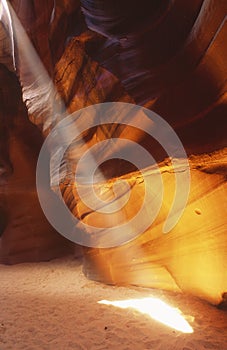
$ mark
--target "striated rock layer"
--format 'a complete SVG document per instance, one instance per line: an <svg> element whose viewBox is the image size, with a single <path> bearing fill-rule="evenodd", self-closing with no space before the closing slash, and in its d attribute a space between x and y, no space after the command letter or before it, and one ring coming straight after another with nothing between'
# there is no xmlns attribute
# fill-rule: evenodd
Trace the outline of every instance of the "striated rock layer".
<svg viewBox="0 0 227 350"><path fill-rule="evenodd" d="M167 234L163 233L163 225L170 210L175 189L175 177L171 167L165 163L159 164L165 189L165 193L161 209L157 217L148 230L134 240L119 247L106 249L85 249L85 261L84 272L90 278L112 284L129 284L191 293L216 304L220 303L227 288L226 270L227 266L226 248L227 244L226 231L226 219L227 205L226 201L227 189L226 177L227 173L227 148L223 151L215 153L208 156L192 156L189 160L191 175L191 188L187 206L182 216L175 227ZM143 200L144 192L144 179L141 173L136 172L127 175L123 178L131 185L131 197L123 211L128 220L137 213ZM97 226L104 223L100 219L100 215L94 212L86 216L85 223ZM155 172L152 167L145 170L145 177L151 187L154 180ZM87 209L78 201L77 205L81 218ZM152 201L147 208L148 215L152 213L152 206L156 204ZM115 181L113 180L109 185L108 195L111 196L112 189Z"/></svg>

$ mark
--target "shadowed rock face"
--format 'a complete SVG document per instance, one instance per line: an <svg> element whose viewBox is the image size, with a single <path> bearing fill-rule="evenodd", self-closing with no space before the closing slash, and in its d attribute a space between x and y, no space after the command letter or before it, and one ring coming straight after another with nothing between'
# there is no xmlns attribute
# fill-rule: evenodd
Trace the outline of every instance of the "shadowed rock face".
<svg viewBox="0 0 227 350"><path fill-rule="evenodd" d="M164 160L167 155L154 140L134 128L122 125L95 127L84 134L83 139L90 148L98 141L111 137L126 137L146 148L160 163L167 195L159 216L150 228L136 240L118 248L106 249L85 249L85 272L88 277L111 283L122 283L186 291L202 297L214 303L221 302L221 296L227 289L225 274L227 261L224 211L223 204L226 194L226 154L223 149L226 145L227 84L226 47L227 24L226 19L227 5L225 0L173 0L108 1L66 0L30 1L12 0L11 4L43 63L42 70L30 50L25 50L30 45L22 35L12 11L12 29L9 22L0 28L0 78L1 82L0 95L0 262L12 263L16 262L48 259L71 252L75 247L54 231L47 222L40 208L35 187L35 166L42 142L59 120L56 111L60 99L56 97L56 91L61 98L60 109L72 113L91 104L106 102L126 102L139 104L153 110L166 120L176 131L189 155L192 180L188 206L184 215L175 229L166 236L162 235L161 227L170 207L174 186L174 176ZM62 177L61 187L63 198L73 214L85 222L99 225L103 221L97 212L89 210L79 198L74 180L76 160L80 158L83 148L78 141L66 153L64 160L67 170ZM134 199L125 210L127 219L135 213L144 193L143 182L135 167L119 160L103 163L102 171L109 180L107 197L112 198L112 188L116 179L123 175L130 185ZM45 68L53 82L53 87L42 77ZM147 169L146 175L152 183L152 169ZM198 157L202 153L210 153L219 150L219 152ZM5 14L1 19L2 23L9 19ZM14 73L13 62L17 66ZM60 119L65 118L62 112Z"/></svg>
<svg viewBox="0 0 227 350"><path fill-rule="evenodd" d="M132 33L136 33L142 29L147 31L148 23L150 27L155 21L159 20L160 16L164 10L168 7L169 0L163 0L159 1L155 0L150 1L146 0L142 0L140 4L136 1L132 2L128 0L123 2L118 0L116 1L112 0L106 1L103 0L93 1L82 0L81 3L88 27L95 31L100 33L107 37L120 38Z"/></svg>
<svg viewBox="0 0 227 350"><path fill-rule="evenodd" d="M137 27L127 28L128 18L126 11L121 12L121 6L117 7L111 12L106 1L104 6L100 1L83 1L85 18L89 27L104 35L98 48L96 40L87 44L87 50L91 56L119 77L129 94L133 97L137 104L146 105L163 117L175 128L189 153L207 152L212 150L214 143L217 148L223 147L225 140L225 135L218 126L225 124L226 106L226 49L222 44L227 31L226 16L226 1L217 2L196 0L189 3L185 1L159 2L159 8L155 8L156 2L144 2L144 10L149 19L144 21L131 10L129 17L137 19ZM118 27L118 21L120 17L124 25ZM212 125L215 117L218 121L216 126ZM213 145L209 145L208 139L213 139ZM195 136L194 130L196 130L199 136ZM114 28L119 30L116 34ZM112 27L108 28L110 22Z"/></svg>
<svg viewBox="0 0 227 350"><path fill-rule="evenodd" d="M0 72L2 82L4 82L0 99L1 110L0 115L1 128L0 147L2 151L0 154L1 170L0 197L0 263L17 263L25 261L39 261L57 257L72 251L72 245L55 232L51 226L47 221L40 207L36 191L35 177L36 161L43 141L40 131L30 122L27 115L27 111L21 100L21 91L19 83L14 74L10 73L2 66Z"/></svg>

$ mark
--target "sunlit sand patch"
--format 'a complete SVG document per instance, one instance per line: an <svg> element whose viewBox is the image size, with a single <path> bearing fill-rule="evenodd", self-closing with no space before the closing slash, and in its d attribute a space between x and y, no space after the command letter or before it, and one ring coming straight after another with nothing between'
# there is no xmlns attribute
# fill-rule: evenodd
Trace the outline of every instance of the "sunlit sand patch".
<svg viewBox="0 0 227 350"><path fill-rule="evenodd" d="M172 307L163 301L159 299L150 297L151 298L135 299L124 300L118 301L114 301L102 300L98 302L99 304L110 305L124 309L127 308L132 308L144 314L148 315L152 318L176 330L180 331L184 333L193 333L193 329L190 325L186 320L179 309Z"/></svg>

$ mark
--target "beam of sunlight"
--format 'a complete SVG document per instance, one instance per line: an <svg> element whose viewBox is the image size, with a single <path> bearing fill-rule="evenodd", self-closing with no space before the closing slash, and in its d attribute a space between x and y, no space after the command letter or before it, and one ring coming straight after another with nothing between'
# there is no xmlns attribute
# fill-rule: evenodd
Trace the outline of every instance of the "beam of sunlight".
<svg viewBox="0 0 227 350"><path fill-rule="evenodd" d="M23 98L27 106L30 116L31 121L37 125L42 125L42 130L44 135L51 131L59 122L70 116L65 105L45 67L34 47L22 24L10 3L4 0L5 5L4 12L6 10L10 21L14 27L15 44L17 45L19 70L18 71L23 90ZM62 144L66 143L71 134L71 130L77 131L75 133L80 135L79 128L77 130L76 119L73 124L66 125L63 129L59 129L56 142L61 147L59 137L60 135ZM96 160L90 152L89 162L85 163L83 170L83 174L85 178L89 168L97 169L96 175L100 180L100 182L106 183L106 178L99 168ZM55 159L54 151L52 148L50 165L51 177L51 184L54 189L55 185L55 175L56 171L53 160ZM102 204L114 206L114 211L120 211L122 204L118 201L114 201L110 203L101 200ZM90 151L88 146L81 136L80 141L81 147L83 146L85 150ZM100 198L95 195L92 198L94 206L100 203ZM58 179L57 184L65 175L63 167L59 172L60 179ZM119 193L124 192L124 184L118 188ZM121 211L119 214L119 222L123 221ZM83 195L82 188L79 194ZM81 121L86 125L86 120Z"/></svg>
<svg viewBox="0 0 227 350"><path fill-rule="evenodd" d="M8 34L9 36L10 42L11 48L10 46L12 58L13 64L13 68L16 69L15 59L14 40L13 27L12 20L9 9L7 0L1 0L0 3L0 21L3 26ZM5 54L7 53L4 51L6 48L4 43L3 48L4 55Z"/></svg>
<svg viewBox="0 0 227 350"><path fill-rule="evenodd" d="M58 125L65 119L67 121L69 117L75 115L69 113L63 100L59 94L50 76L20 20L10 4L5 1L7 11L14 30L14 44L17 49L17 71L23 92L23 99L27 106L30 119L34 124L42 128L42 131L45 137ZM84 186L77 186L87 179L87 174L89 169L96 169L95 173L100 183L104 184L108 181L102 172L91 150L80 134L80 127L87 126L88 121L81 117L80 120L75 119L71 119L69 123L66 122L64 127L59 127L54 137L52 136L52 143L50 149L50 188L57 193L60 199L62 199L62 195L58 185L65 177L69 167L62 161L60 168L56 168L56 159L62 146L66 144L71 137L72 133L80 135L77 146L73 146L73 150L78 158L81 159L80 149L85 152L89 151L89 161L83 163L81 174L75 181L79 195L83 202L86 197L86 191L83 197ZM124 211L121 210L127 202L129 198L125 189L126 185L126 181L118 181L113 188L114 197L118 200L105 200L102 196L98 196L91 186L91 192L93 196L89 195L89 200L88 207L93 208L99 213L105 213L105 207L115 213L116 221L116 228L119 223L127 221ZM129 222L124 232L125 241L131 239L131 233L135 232L134 226ZM107 222L107 227L112 226L108 216L103 216L103 220ZM118 122L124 122L124 108L122 114ZM115 236L113 235L113 239L107 245L115 244ZM105 158L103 152L99 152L104 162ZM150 216L147 219L150 225ZM72 220L68 216L67 221ZM70 158L65 161L70 162ZM137 118L137 112L134 117ZM148 195L151 192L147 191ZM59 231L64 235L64 232ZM128 192L130 188L128 185ZM49 218L45 212L46 217Z"/></svg>
<svg viewBox="0 0 227 350"><path fill-rule="evenodd" d="M128 308L132 308L144 314L148 315L155 320L161 322L161 323L174 329L180 331L184 333L193 333L193 329L190 325L186 320L179 309L170 306L162 300L156 298L148 297L150 298L137 299L133 299L114 301L102 300L97 303L101 304L115 306L123 309Z"/></svg>
<svg viewBox="0 0 227 350"><path fill-rule="evenodd" d="M38 54L35 48L13 8L7 1L3 1L6 5L4 9L9 15L10 23L13 23L15 43L17 47L18 63L19 68L18 72L23 91L23 99L27 106L30 116L32 122L37 125L42 126L42 131L45 136L61 121L70 116L63 100L59 94L48 72ZM66 124L63 130L58 129L58 133L62 132L62 143L67 142L69 136L72 128L72 126L69 122L69 125ZM96 168L101 181L105 182L106 178L105 177L96 163L96 159L90 155L89 162L90 160L89 167L91 167L91 162L93 162L93 167ZM87 151L89 148L81 136L80 142ZM75 121L72 119L74 122L73 129L79 136L80 134ZM61 146L60 141L58 141L59 147ZM86 124L85 119L82 123ZM84 172L86 174L86 168Z"/></svg>

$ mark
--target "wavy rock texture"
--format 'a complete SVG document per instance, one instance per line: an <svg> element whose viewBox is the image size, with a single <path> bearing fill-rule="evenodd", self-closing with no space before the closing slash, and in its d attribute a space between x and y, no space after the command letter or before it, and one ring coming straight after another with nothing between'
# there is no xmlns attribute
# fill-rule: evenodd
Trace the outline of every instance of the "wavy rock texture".
<svg viewBox="0 0 227 350"><path fill-rule="evenodd" d="M226 50L225 39L227 32L226 11L226 0L195 0L153 1L143 0L139 2L107 0L92 1L82 0L80 5L78 1L25 1L13 0L12 5L37 51L40 61L32 50L28 39L20 29L16 18L11 10L14 28L17 74L22 87L22 97L26 104L30 121L38 127L46 137L59 120L83 107L97 103L111 101L134 102L145 106L161 115L177 132L189 155L207 153L223 148L226 144L226 69ZM90 278L109 283L133 284L188 292L197 295L217 304L222 301L222 295L227 289L225 274L227 261L225 228L226 196L226 156L223 150L210 156L190 157L192 180L189 202L184 214L175 228L167 235L162 234L161 227L170 207L174 184L174 175L160 163L166 194L163 206L157 219L145 233L128 244L113 249L85 249L85 274ZM15 257L18 245L20 221L10 228L11 217L7 212L15 213L19 197L26 203L31 202L24 197L24 186L31 181L33 189L27 198L34 192L34 170L38 147L31 147L28 154L24 147L32 142L26 138L26 130L31 127L24 111L20 116L17 144L11 142L11 133L18 132L15 124L9 132L9 119L1 117L4 135L0 143L3 168L1 179L6 176L7 185L3 192L0 216L2 234L0 256L7 260L8 252L15 241ZM84 151L82 137L67 150L61 170L61 190L66 203L73 213L82 220L99 225L102 220L98 213L85 207L78 197L76 184L72 181L77 161ZM132 128L116 125L111 128L97 127L82 136L88 147L105 138L124 135L142 145L161 163L166 156L149 137ZM131 217L137 210L143 196L143 182L138 173L124 162L105 163L102 170L109 179L107 197L112 196L112 183L123 174L131 187L133 200L126 211L126 218ZM28 253L34 242L30 235L37 221L45 222L40 211L30 207L34 215L31 226L24 229L25 237L31 239L25 249ZM23 184L21 194L9 188L18 188L17 171L23 167L24 171L18 177ZM152 168L148 168L145 173L152 184ZM17 83L14 77L6 86L14 87ZM20 250L20 259L25 260L29 257ZM23 162L19 163L19 155L23 155ZM6 96L13 95L6 88ZM20 97L13 96L14 104ZM42 246L45 252L47 245L46 241ZM5 76L10 76L4 67ZM19 218L25 218L23 211ZM43 260L45 254L38 257Z"/></svg>
<svg viewBox="0 0 227 350"><path fill-rule="evenodd" d="M90 28L104 34L107 38L100 40L99 48L96 42L87 44L87 50L94 58L120 78L129 94L134 98L137 104L145 105L166 119L177 132L187 150L191 153L205 152L212 151L214 143L216 148L223 147L226 140L225 133L218 126L226 123L226 73L226 47L223 43L227 33L227 22L226 18L227 8L226 1L196 0L189 3L185 1L167 1L155 2L143 1L145 12L148 17L147 22L137 17L136 9L128 15L114 1L110 2L115 11L111 11L106 1L87 1L82 2L87 23ZM133 21L136 17L139 22L136 27L126 27L129 20ZM154 11L155 3L161 8ZM123 24L119 28L119 17ZM213 123L214 119L218 121L215 127ZM212 145L208 142L213 139ZM155 14L157 18L152 20ZM114 32L120 28L120 32Z"/></svg>
<svg viewBox="0 0 227 350"><path fill-rule="evenodd" d="M227 209L225 198L227 191L226 177L227 165L227 149L209 156L194 156L189 159L191 174L191 188L187 206L177 225L167 234L163 234L163 226L171 207L175 188L175 177L170 165L159 164L165 189L163 204L157 217L148 230L131 242L116 248L106 249L86 249L86 255L87 259L84 268L85 274L90 278L112 284L129 284L191 293L216 304L220 303L224 292L227 288L226 275L227 262L226 257L226 219L225 214ZM136 172L123 177L131 186L131 197L124 209L124 213L127 219L134 217L142 204L144 193L144 180L140 173ZM95 212L85 216L84 222L89 225L104 226L103 216ZM151 187L154 181L155 172L152 167L145 170L145 177ZM79 200L76 205L81 218L87 209ZM115 181L111 181L109 185L108 192L104 195L111 198L112 189ZM151 215L154 200L147 207L147 215ZM120 197L115 200L120 202ZM76 190L74 195L76 199Z"/></svg>
<svg viewBox="0 0 227 350"><path fill-rule="evenodd" d="M21 100L21 94L17 80L3 66L1 80L5 82L5 87L2 93L1 125L2 129L0 147L1 145L1 178L2 182L1 191L1 234L0 261L7 263L12 263L24 261L36 261L49 259L74 251L73 245L55 232L47 222L41 210L38 200L35 185L35 166L42 142L42 136L29 122L25 107ZM21 46L17 48L17 55L18 73L23 89L23 98L27 104L30 120L42 130L45 136L56 123L54 111L57 103L63 110L66 106L71 111L99 102L118 100L128 102L134 102L125 92L118 80L110 73L99 67L97 63L90 60L85 54L84 45L87 34L77 39L73 39L68 46L63 58L57 64L55 69L48 64L48 55L37 47L36 48L44 62L44 67L33 51L26 52L24 42L31 46L29 40L21 30L16 20L13 25L17 28L16 40ZM14 4L23 24L29 27L29 17L23 17L23 8L18 7ZM45 67L49 72L56 70L55 76L56 90L48 77ZM35 36L36 30L32 27L30 36L34 43L39 42ZM39 83L42 73L45 79L41 79L41 84L33 84L36 78ZM58 90L61 96L62 103L56 95ZM32 58L36 60L34 65L29 63ZM24 9L31 11L31 4ZM75 10L68 5L67 11ZM9 101L12 95L14 104ZM66 40L67 34L62 37ZM21 207L17 204L22 201ZM39 21L46 17L42 16ZM39 64L41 68L37 71ZM91 135L95 134L93 130Z"/></svg>

